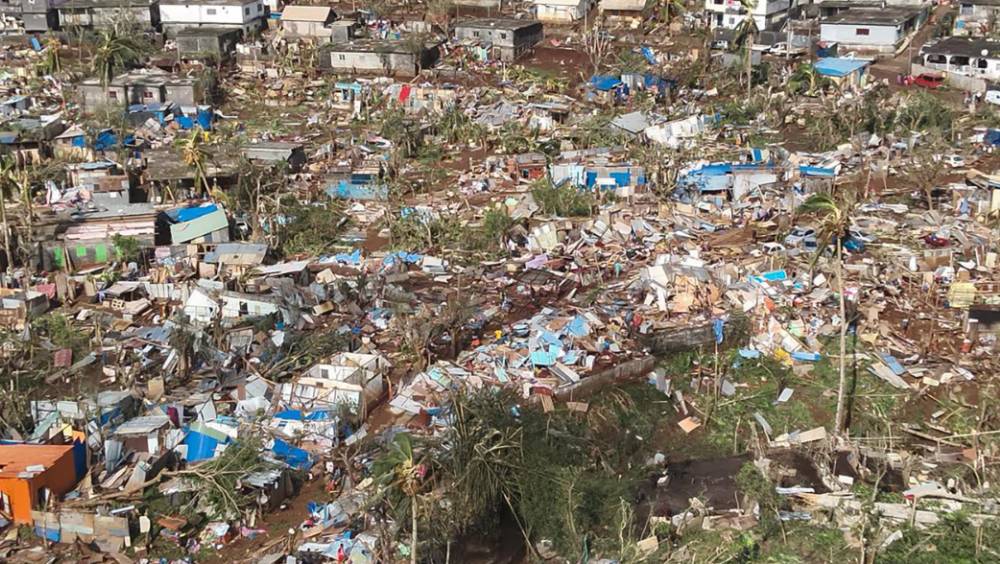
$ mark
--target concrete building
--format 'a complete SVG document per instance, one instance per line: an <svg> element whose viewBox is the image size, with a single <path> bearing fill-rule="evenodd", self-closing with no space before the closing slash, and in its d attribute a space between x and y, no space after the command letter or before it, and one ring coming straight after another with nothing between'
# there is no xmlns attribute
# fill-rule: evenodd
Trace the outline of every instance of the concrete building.
<svg viewBox="0 0 1000 564"><path fill-rule="evenodd" d="M59 29L59 23L57 9L65 0L20 0L21 4L21 16L25 32L42 32Z"/></svg>
<svg viewBox="0 0 1000 564"><path fill-rule="evenodd" d="M98 77L82 81L77 88L84 111L90 112L102 106L110 104L123 104L128 105L162 103L171 101L177 104L191 106L204 103L206 96L204 85L195 78L175 75L160 70L142 69L120 75L105 86Z"/></svg>
<svg viewBox="0 0 1000 564"><path fill-rule="evenodd" d="M213 58L217 60L223 60L233 55L242 35L242 31L235 28L199 27L179 30L175 39L179 57L188 59Z"/></svg>
<svg viewBox="0 0 1000 564"><path fill-rule="evenodd" d="M158 0L71 0L57 8L60 25L63 29L80 28L97 29L110 28L114 23L122 18L122 11L127 14L127 18L138 26L145 29L151 29L159 27L159 9Z"/></svg>
<svg viewBox="0 0 1000 564"><path fill-rule="evenodd" d="M649 12L652 7L652 3L647 0L601 0L599 4L600 13L607 21L614 22L630 22L636 20L641 21Z"/></svg>
<svg viewBox="0 0 1000 564"><path fill-rule="evenodd" d="M503 61L513 61L534 48L543 38L543 24L534 20L498 19L479 19L458 23L455 27L455 36L457 40L476 41L489 44L492 51Z"/></svg>
<svg viewBox="0 0 1000 564"><path fill-rule="evenodd" d="M936 42L925 45L920 49L919 56L922 60L923 66L948 73L952 73L994 81L1000 80L1000 41L995 41L962 37L948 37Z"/></svg>
<svg viewBox="0 0 1000 564"><path fill-rule="evenodd" d="M591 0L532 0L535 7L535 15L536 19L543 22L569 24L583 19L595 3Z"/></svg>
<svg viewBox="0 0 1000 564"><path fill-rule="evenodd" d="M954 20L953 35L979 37L1000 32L1000 0L960 0L959 8Z"/></svg>
<svg viewBox="0 0 1000 564"><path fill-rule="evenodd" d="M709 18L710 27L715 28L721 27L734 30L746 17L746 12L738 0L705 0L705 11ZM758 0L752 12L753 17L759 30L772 29L778 27L786 18L790 4L789 0Z"/></svg>
<svg viewBox="0 0 1000 564"><path fill-rule="evenodd" d="M330 24L336 19L336 15L329 6L316 6L292 5L284 8L281 15L281 27L286 37L313 38L329 41L331 37L331 31Z"/></svg>
<svg viewBox="0 0 1000 564"><path fill-rule="evenodd" d="M433 67L439 56L439 48L437 43L402 40L359 39L343 43L333 44L324 50L320 58L319 68L343 72L398 74L412 76L417 74L421 69Z"/></svg>
<svg viewBox="0 0 1000 564"><path fill-rule="evenodd" d="M192 3L181 3L177 0L168 0L160 3L160 20L164 32L172 37L181 29L196 27L221 27L241 29L245 35L263 28L266 10L261 0L198 0Z"/></svg>
<svg viewBox="0 0 1000 564"><path fill-rule="evenodd" d="M910 33L915 32L923 22L925 13L922 8L899 7L887 7L882 9L849 9L822 20L820 26L820 40L827 42L837 42L843 50L852 50L882 54L893 54Z"/></svg>

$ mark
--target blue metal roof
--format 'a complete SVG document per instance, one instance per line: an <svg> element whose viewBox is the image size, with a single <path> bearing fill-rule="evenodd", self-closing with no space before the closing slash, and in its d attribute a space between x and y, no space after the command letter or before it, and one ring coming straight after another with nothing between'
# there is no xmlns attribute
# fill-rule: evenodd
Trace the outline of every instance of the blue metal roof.
<svg viewBox="0 0 1000 564"><path fill-rule="evenodd" d="M819 60L814 63L814 68L821 76L843 77L855 72L859 71L869 65L869 61L849 58L824 58Z"/></svg>

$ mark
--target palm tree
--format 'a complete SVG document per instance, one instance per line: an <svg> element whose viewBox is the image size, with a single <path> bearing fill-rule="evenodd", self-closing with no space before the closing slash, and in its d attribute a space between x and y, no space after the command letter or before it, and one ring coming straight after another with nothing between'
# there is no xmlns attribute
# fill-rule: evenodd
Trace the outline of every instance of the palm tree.
<svg viewBox="0 0 1000 564"><path fill-rule="evenodd" d="M745 16L735 29L735 36L733 42L734 47L745 49L746 63L747 89L748 97L752 89L752 49L754 42L759 30L753 13L757 4L757 0L740 0L740 4Z"/></svg>
<svg viewBox="0 0 1000 564"><path fill-rule="evenodd" d="M815 259L819 257L831 241L835 246L834 273L838 290L840 324L839 339L839 362L837 402L835 425L836 432L840 434L845 420L846 358L846 336L848 324L843 279L843 259L842 254L844 234L849 225L849 217L852 206L849 201L838 201L827 194L813 194L798 208L800 213L814 214L820 218L820 239Z"/></svg>
<svg viewBox="0 0 1000 564"><path fill-rule="evenodd" d="M8 158L0 159L0 226L2 224L4 248L7 274L9 275L13 266L13 259L11 251L10 233L6 211L6 197L8 192L18 185L16 166L13 159Z"/></svg>
<svg viewBox="0 0 1000 564"><path fill-rule="evenodd" d="M92 69L98 76L104 86L108 85L115 75L135 65L141 60L144 50L140 42L132 37L120 34L114 30L103 30L99 33L97 43L92 60Z"/></svg>
<svg viewBox="0 0 1000 564"><path fill-rule="evenodd" d="M417 518L417 501L427 468L416 460L410 435L406 433L398 433L389 446L389 451L380 458L376 460L373 466L373 472L377 482L382 486L381 494L390 498L408 501L409 505L411 521L410 559L411 564L417 564L417 543L418 539Z"/></svg>
<svg viewBox="0 0 1000 564"><path fill-rule="evenodd" d="M207 133L199 127L195 127L188 138L179 140L178 145L181 151L183 160L186 165L194 168L195 175L194 182L194 188L197 194L206 192L206 163L208 155L204 147L208 139Z"/></svg>

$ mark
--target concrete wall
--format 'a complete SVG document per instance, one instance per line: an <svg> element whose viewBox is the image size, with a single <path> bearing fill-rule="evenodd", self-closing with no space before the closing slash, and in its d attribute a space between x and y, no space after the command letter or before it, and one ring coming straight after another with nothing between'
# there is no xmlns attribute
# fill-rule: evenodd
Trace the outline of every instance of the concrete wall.
<svg viewBox="0 0 1000 564"><path fill-rule="evenodd" d="M538 21L553 23L571 23L583 19L586 12L587 2L583 0L578 5L568 6L558 5L536 4L535 9L535 17Z"/></svg>
<svg viewBox="0 0 1000 564"><path fill-rule="evenodd" d="M415 74L417 70L418 57L413 54L363 52L339 52L334 50L330 52L330 63L332 69L342 71L379 72L390 72L408 74Z"/></svg>
<svg viewBox="0 0 1000 564"><path fill-rule="evenodd" d="M838 42L844 45L894 49L903 38L901 32L897 26L887 26L821 23L821 41L827 41ZM869 31L868 35L858 35L858 29L865 29Z"/></svg>
<svg viewBox="0 0 1000 564"><path fill-rule="evenodd" d="M165 24L191 24L195 26L230 26L237 25L242 26L264 16L264 8L262 2L252 0L239 5L199 4L161 4L160 9L161 21Z"/></svg>
<svg viewBox="0 0 1000 564"><path fill-rule="evenodd" d="M286 33L286 35L298 37L310 37L324 39L329 39L332 31L321 22L291 21L282 20L281 24L282 28Z"/></svg>

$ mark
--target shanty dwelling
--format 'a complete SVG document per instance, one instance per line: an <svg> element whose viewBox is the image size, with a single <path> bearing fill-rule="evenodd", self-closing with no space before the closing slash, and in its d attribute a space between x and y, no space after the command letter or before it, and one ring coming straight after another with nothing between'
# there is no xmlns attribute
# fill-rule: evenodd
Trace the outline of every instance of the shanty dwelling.
<svg viewBox="0 0 1000 564"><path fill-rule="evenodd" d="M439 55L439 45L435 43L422 43L406 40L357 39L349 42L333 44L324 49L320 59L320 68L336 71L358 73L379 73L415 76L421 69L430 68L437 62Z"/></svg>
<svg viewBox="0 0 1000 564"><path fill-rule="evenodd" d="M535 8L535 18L540 21L547 23L562 24L569 24L583 19L594 4L594 0L533 0L533 4Z"/></svg>
<svg viewBox="0 0 1000 564"><path fill-rule="evenodd" d="M117 76L106 85L97 77L82 81L77 88L84 111L91 112L106 105L125 105L163 103L170 101L180 105L194 106L205 102L207 86L203 81L192 77L180 76L156 69L141 69Z"/></svg>
<svg viewBox="0 0 1000 564"><path fill-rule="evenodd" d="M71 0L57 7L60 27L64 29L80 28L89 29L109 29L126 14L128 19L143 29L153 29L159 27L159 9L158 0Z"/></svg>
<svg viewBox="0 0 1000 564"><path fill-rule="evenodd" d="M229 241L229 221L225 210L216 204L209 204L195 207L181 208L163 212L159 217L159 222L162 230L169 229L171 243L175 245L184 244L223 243Z"/></svg>
<svg viewBox="0 0 1000 564"><path fill-rule="evenodd" d="M284 8L281 14L281 28L287 38L312 38L327 41L331 40L331 32L330 25L336 18L334 11L328 6L316 6L292 5Z"/></svg>
<svg viewBox="0 0 1000 564"><path fill-rule="evenodd" d="M175 40L178 56L183 59L192 60L197 60L210 58L219 61L226 60L235 54L237 45L240 41L242 34L240 29L221 27L194 27L180 30L176 32Z"/></svg>
<svg viewBox="0 0 1000 564"><path fill-rule="evenodd" d="M925 45L920 49L919 55L922 59L922 65L930 69L993 81L1000 81L1000 41L962 37L948 37L936 42Z"/></svg>
<svg viewBox="0 0 1000 564"><path fill-rule="evenodd" d="M352 414L364 419L370 408L381 395L384 387L383 374L388 367L388 361L377 355L356 355L346 356L342 354L332 359L331 364L316 364L294 382L282 384L279 390L282 403L285 407L296 409L317 410L337 410L341 407L347 407Z"/></svg>
<svg viewBox="0 0 1000 564"><path fill-rule="evenodd" d="M34 520L32 514L32 510L44 508L53 498L61 496L72 490L83 473L78 471L74 445L4 444L0 446L0 510L17 524L32 524ZM83 458L84 472L86 462Z"/></svg>
<svg viewBox="0 0 1000 564"><path fill-rule="evenodd" d="M600 0L599 7L600 14L604 17L606 21L623 23L640 22L648 15L652 7L652 3L647 0Z"/></svg>
<svg viewBox="0 0 1000 564"><path fill-rule="evenodd" d="M745 10L738 0L705 0L704 6L705 12L708 16L710 27L717 28L736 29L746 17ZM759 30L773 29L783 22L787 16L790 4L789 0L760 0L754 4L752 12L756 24ZM621 0L610 0L616 2Z"/></svg>
<svg viewBox="0 0 1000 564"><path fill-rule="evenodd" d="M850 58L838 58L832 57L820 59L813 64L814 68L817 74L830 80L842 90L853 88L859 89L865 86L868 75L867 70L871 63L867 60Z"/></svg>
<svg viewBox="0 0 1000 564"><path fill-rule="evenodd" d="M454 31L456 39L466 41L471 41L489 45L488 49L496 54L501 61L513 61L532 50L543 38L543 26L541 22L530 20L522 20L506 18L473 19L455 25Z"/></svg>
<svg viewBox="0 0 1000 564"><path fill-rule="evenodd" d="M242 150L243 156L252 162L267 164L275 164L284 163L290 172L297 172L303 167L307 160L307 156L303 145L299 143L275 142L261 142L245 146Z"/></svg>
<svg viewBox="0 0 1000 564"><path fill-rule="evenodd" d="M889 7L881 9L861 8L845 10L820 21L820 41L838 43L842 49L889 55L894 53L908 36L919 28L925 19L926 13L923 8L911 7Z"/></svg>
<svg viewBox="0 0 1000 564"><path fill-rule="evenodd" d="M181 29L196 27L223 27L239 29L245 34L250 34L263 28L266 12L265 5L259 0L200 0L193 2L183 2L179 0L167 0L160 3L160 11L161 25L165 34L172 37Z"/></svg>
<svg viewBox="0 0 1000 564"><path fill-rule="evenodd" d="M45 313L49 308L49 300L47 295L33 290L27 290L4 288L0 288L0 326L15 330L21 330L35 318Z"/></svg>
<svg viewBox="0 0 1000 564"><path fill-rule="evenodd" d="M982 37L995 29L997 19L1000 15L1000 0L960 0L958 12L955 17L952 33L955 36L965 36Z"/></svg>

